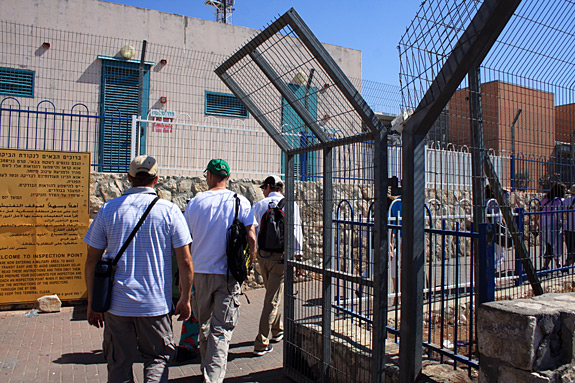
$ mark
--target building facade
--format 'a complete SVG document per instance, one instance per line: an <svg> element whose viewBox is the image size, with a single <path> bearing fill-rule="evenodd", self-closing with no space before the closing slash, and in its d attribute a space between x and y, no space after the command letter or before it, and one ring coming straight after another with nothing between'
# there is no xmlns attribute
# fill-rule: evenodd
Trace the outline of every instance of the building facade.
<svg viewBox="0 0 575 383"><path fill-rule="evenodd" d="M572 142L575 130L573 105L557 105L554 93L499 81L493 81L481 84L481 106L484 140L484 145L492 155L496 155L506 160L507 164L505 168L509 175L505 182L506 187L517 186L521 189L532 188L546 188L551 181L559 180L569 184L575 181L571 169L567 175L563 162L572 155L565 148L565 143ZM471 116L469 104L469 89L465 88L455 92L448 105L449 115L448 142L456 145L472 147L470 128Z"/></svg>
<svg viewBox="0 0 575 383"><path fill-rule="evenodd" d="M281 153L265 132L214 73L216 67L259 31L253 29L102 1L66 0L25 0L16 2L0 0L3 11L0 17L0 46L3 53L0 59L0 146L36 149L86 151L92 153L93 170L123 172L129 160L134 154L145 152L158 156L165 168L164 174L200 175L209 158L220 157L229 160L236 177L261 178L270 173L282 173ZM349 78L361 84L361 51L325 44L326 48ZM268 100L279 108L287 108L283 100ZM141 121L132 121L132 116L141 116Z"/></svg>

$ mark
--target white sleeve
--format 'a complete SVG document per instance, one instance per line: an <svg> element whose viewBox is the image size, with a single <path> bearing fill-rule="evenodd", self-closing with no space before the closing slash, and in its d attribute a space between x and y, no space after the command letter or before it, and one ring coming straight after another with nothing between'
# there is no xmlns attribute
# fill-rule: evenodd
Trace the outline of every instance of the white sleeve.
<svg viewBox="0 0 575 383"><path fill-rule="evenodd" d="M303 233L300 214L299 207L294 201L294 237L295 241L294 242L294 255L302 255L303 237Z"/></svg>

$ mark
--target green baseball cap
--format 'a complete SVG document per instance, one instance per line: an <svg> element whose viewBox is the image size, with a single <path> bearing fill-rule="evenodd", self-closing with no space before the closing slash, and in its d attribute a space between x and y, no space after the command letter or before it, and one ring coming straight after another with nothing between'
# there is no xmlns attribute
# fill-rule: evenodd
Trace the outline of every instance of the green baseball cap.
<svg viewBox="0 0 575 383"><path fill-rule="evenodd" d="M221 159L212 159L208 164L205 170L211 172L212 174L221 176L225 177L229 176L230 172L230 168L228 164L225 160Z"/></svg>

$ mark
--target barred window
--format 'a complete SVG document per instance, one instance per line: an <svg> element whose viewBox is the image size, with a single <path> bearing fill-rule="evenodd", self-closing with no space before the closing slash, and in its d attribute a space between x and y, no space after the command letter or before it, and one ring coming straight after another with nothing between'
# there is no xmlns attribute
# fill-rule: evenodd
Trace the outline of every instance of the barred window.
<svg viewBox="0 0 575 383"><path fill-rule="evenodd" d="M249 117L248 111L245 107L234 95L212 92L206 92L205 103L205 114L210 115L214 115L234 117L245 118Z"/></svg>
<svg viewBox="0 0 575 383"><path fill-rule="evenodd" d="M34 98L34 78L35 72L33 71L9 68L0 67L0 94L13 96Z"/></svg>

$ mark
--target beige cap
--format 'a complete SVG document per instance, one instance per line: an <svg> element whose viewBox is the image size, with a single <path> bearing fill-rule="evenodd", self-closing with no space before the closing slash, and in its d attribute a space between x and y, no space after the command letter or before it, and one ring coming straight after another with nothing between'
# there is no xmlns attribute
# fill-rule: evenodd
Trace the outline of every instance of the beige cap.
<svg viewBox="0 0 575 383"><path fill-rule="evenodd" d="M134 158L131 163L128 174L133 177L136 177L137 173L142 172L147 172L151 176L156 176L158 173L158 167L156 159L150 156L146 155L141 155Z"/></svg>

